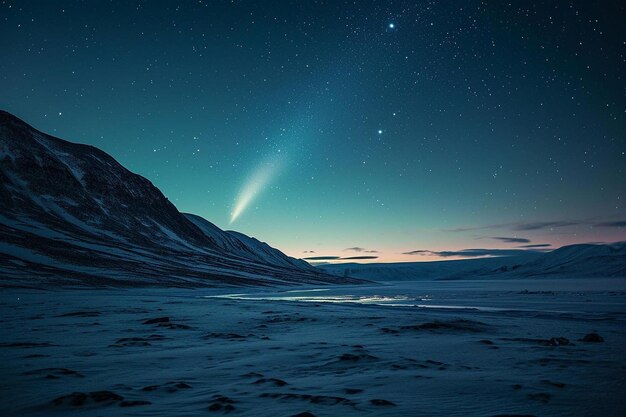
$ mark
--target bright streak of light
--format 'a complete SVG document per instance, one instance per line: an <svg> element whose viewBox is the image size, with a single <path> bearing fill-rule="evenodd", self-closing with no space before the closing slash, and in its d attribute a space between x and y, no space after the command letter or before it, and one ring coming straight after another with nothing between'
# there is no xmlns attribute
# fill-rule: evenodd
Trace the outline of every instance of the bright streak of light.
<svg viewBox="0 0 626 417"><path fill-rule="evenodd" d="M278 167L276 163L265 163L257 169L245 184L238 195L234 209L231 214L230 224L232 224L245 210L249 205L267 185L276 173Z"/></svg>

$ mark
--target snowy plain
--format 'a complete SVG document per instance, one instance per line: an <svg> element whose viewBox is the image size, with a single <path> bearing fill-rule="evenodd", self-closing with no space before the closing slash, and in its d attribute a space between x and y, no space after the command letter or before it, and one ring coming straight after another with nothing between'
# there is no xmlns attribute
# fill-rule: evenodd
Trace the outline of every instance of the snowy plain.
<svg viewBox="0 0 626 417"><path fill-rule="evenodd" d="M204 416L208 415L291 416L306 412L316 416L433 416L485 416L510 415L563 416L581 415L622 416L626 411L626 279L559 279L524 280L387 282L383 284L274 289L123 289L3 290L0 294L1 331L0 336L0 396L4 416L76 415L81 416Z"/></svg>

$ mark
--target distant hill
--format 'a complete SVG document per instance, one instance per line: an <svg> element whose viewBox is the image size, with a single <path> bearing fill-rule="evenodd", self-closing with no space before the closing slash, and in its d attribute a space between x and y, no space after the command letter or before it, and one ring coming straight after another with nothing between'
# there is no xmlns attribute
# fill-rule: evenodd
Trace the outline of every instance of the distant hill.
<svg viewBox="0 0 626 417"><path fill-rule="evenodd" d="M354 263L321 265L317 267L325 272L345 277L353 277L376 281L399 280L474 279L506 278L575 277L626 277L626 241L612 244L580 244L565 246L547 253L529 251L525 254L513 256L447 261L396 263L358 264Z"/></svg>
<svg viewBox="0 0 626 417"><path fill-rule="evenodd" d="M522 264L513 270L505 271L495 271L514 277L566 276L571 277L626 277L626 242L619 242L611 244L578 244L565 246L544 254L536 259Z"/></svg>

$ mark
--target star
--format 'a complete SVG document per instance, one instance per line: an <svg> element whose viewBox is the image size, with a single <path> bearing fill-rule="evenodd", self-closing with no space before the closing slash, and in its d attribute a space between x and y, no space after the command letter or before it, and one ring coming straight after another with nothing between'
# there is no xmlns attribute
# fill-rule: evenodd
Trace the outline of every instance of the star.
<svg viewBox="0 0 626 417"><path fill-rule="evenodd" d="M389 23L388 27L391 29L394 29L395 28L395 24L393 23Z"/></svg>
<svg viewBox="0 0 626 417"><path fill-rule="evenodd" d="M383 131L379 129L378 132L379 136L380 135L384 132Z"/></svg>

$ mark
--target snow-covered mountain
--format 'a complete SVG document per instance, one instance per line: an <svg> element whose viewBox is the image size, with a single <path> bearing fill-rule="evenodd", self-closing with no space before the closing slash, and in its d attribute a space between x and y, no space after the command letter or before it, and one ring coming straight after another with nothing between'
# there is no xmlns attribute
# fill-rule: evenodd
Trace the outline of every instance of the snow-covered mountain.
<svg viewBox="0 0 626 417"><path fill-rule="evenodd" d="M447 261L395 263L359 264L354 263L321 265L317 267L327 273L347 277L352 277L376 281L425 280L442 279L496 279L513 278L570 277L582 278L593 277L626 277L626 241L612 244L583 244L569 245L546 253L530 251L524 254L513 256Z"/></svg>
<svg viewBox="0 0 626 417"><path fill-rule="evenodd" d="M472 259L417 262L381 263L357 264L359 263L327 264L318 266L318 268L328 273L348 277L357 277L377 281L404 281L446 279L462 278L491 273L497 270L507 269L519 264L540 257L539 253L530 251L522 256L496 257Z"/></svg>
<svg viewBox="0 0 626 417"><path fill-rule="evenodd" d="M536 259L522 264L513 270L504 271L509 277L536 277L540 276L549 277L557 276L580 277L626 277L626 242L618 242L611 244L578 244L565 246L544 254Z"/></svg>
<svg viewBox="0 0 626 417"><path fill-rule="evenodd" d="M328 275L257 240L236 232L226 232L198 216L182 214L149 180L127 170L108 154L92 146L71 143L42 133L7 112L0 111L0 285L36 286L45 284L144 285L260 285L276 283L342 283L356 281Z"/></svg>
<svg viewBox="0 0 626 417"><path fill-rule="evenodd" d="M283 253L265 243L241 233L234 231L225 231L219 228L207 220L194 214L184 213L184 215L202 231L206 235L211 238L217 246L231 254L257 262L262 263L289 268L297 268L311 271L315 271L315 268L305 261L287 256Z"/></svg>

